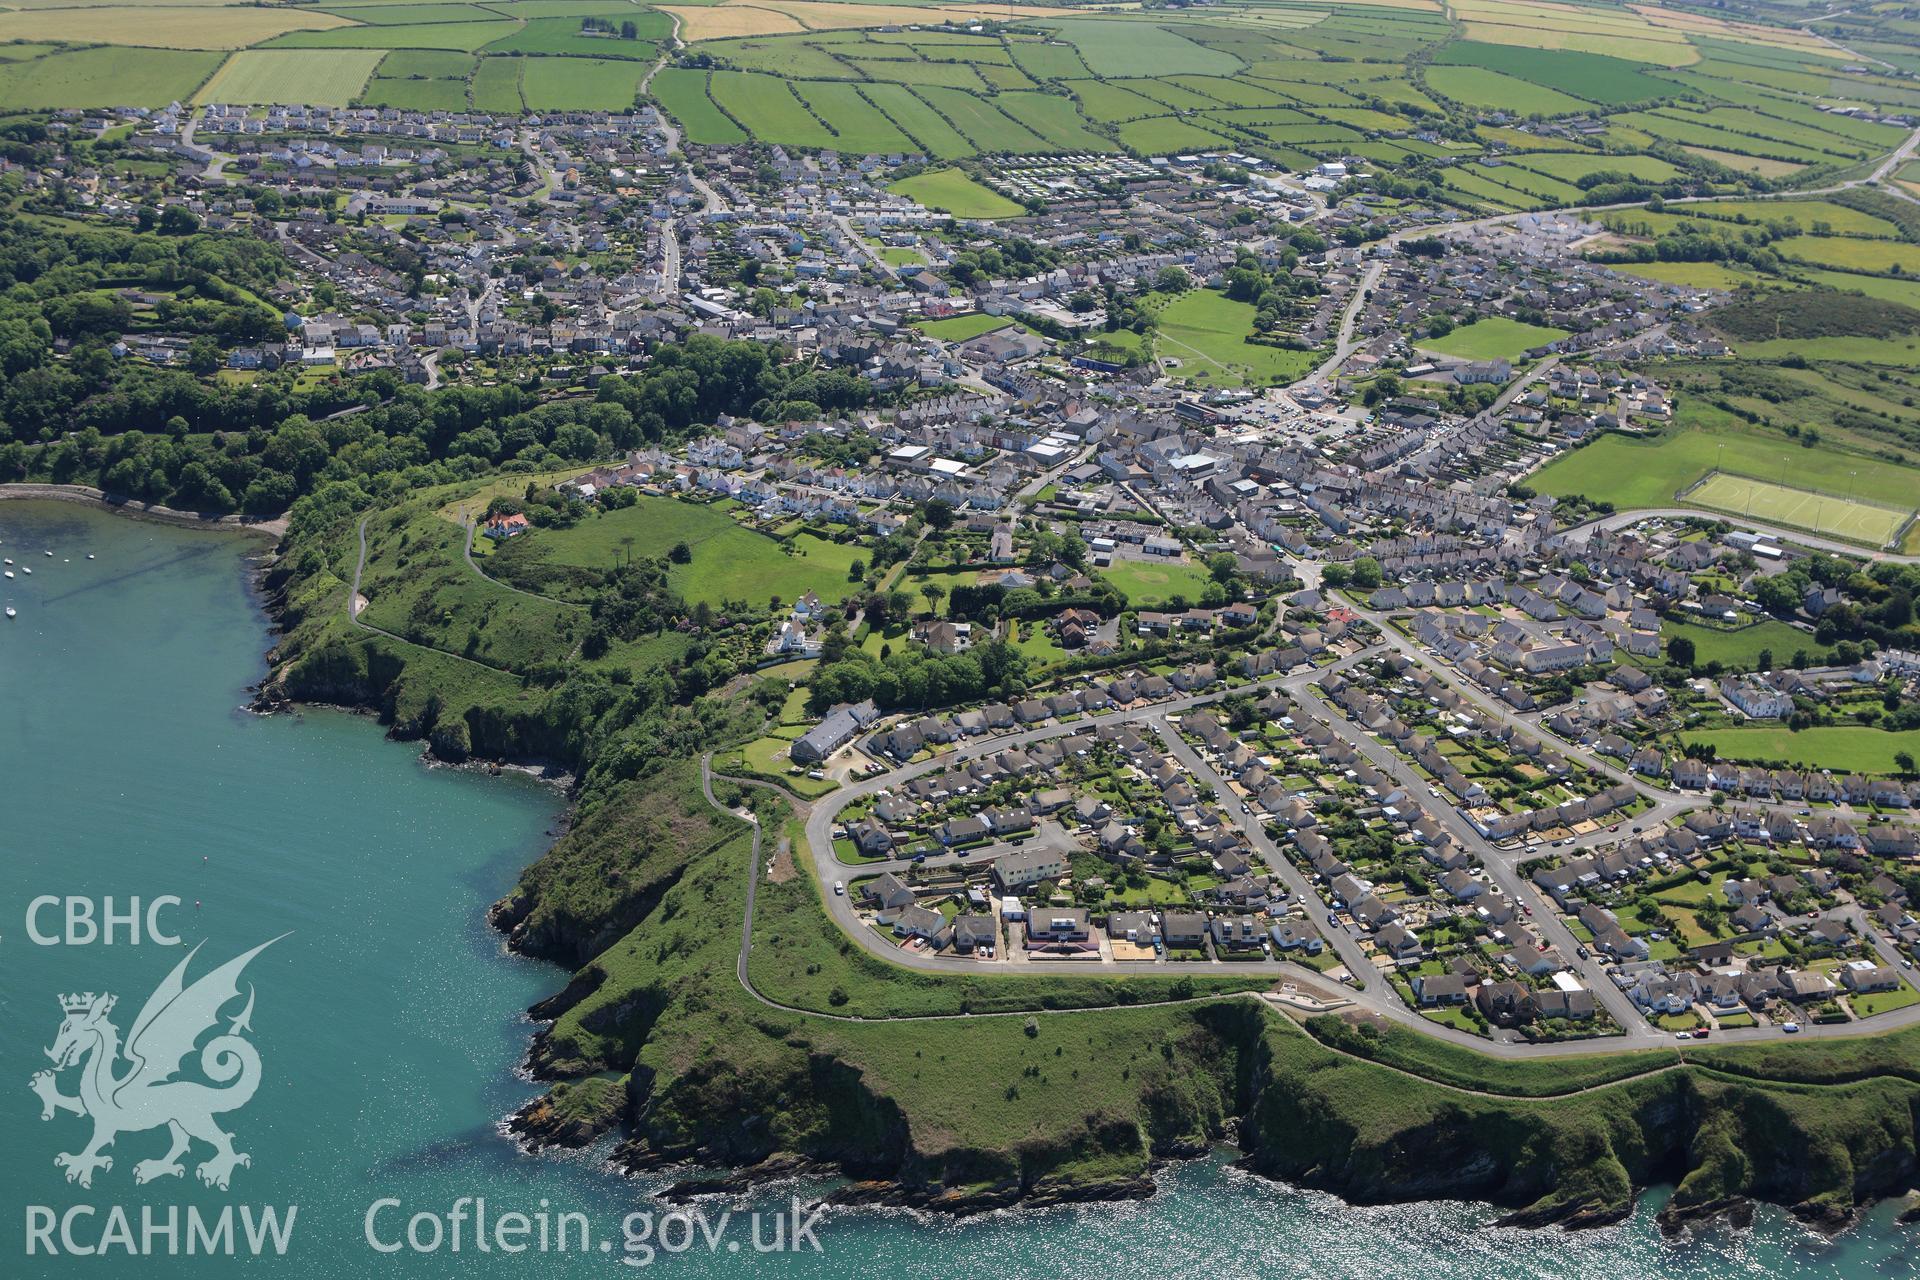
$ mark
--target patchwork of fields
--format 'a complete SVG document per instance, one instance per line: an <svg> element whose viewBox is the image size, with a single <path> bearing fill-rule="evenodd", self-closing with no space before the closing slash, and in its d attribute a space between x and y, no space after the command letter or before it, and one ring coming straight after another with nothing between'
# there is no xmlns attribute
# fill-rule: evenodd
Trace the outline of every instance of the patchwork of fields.
<svg viewBox="0 0 1920 1280"><path fill-rule="evenodd" d="M1041 6L748 0L652 5L621 0L428 0L265 8L219 3L24 8L0 13L0 38L24 52L0 58L0 109L199 101L349 103L427 111L620 110L635 102L643 73L675 39L702 62L663 70L651 92L693 143L760 141L865 154L919 154L941 162L1003 154L1233 150L1293 169L1356 155L1384 168L1423 166L1446 198L1473 211L1498 212L1578 204L1585 190L1610 182L1668 183L1704 172L1799 180L1855 165L1898 145L1902 130L1822 109L1839 103L1904 110L1920 106L1920 92L1801 29L1752 25L1653 5L1577 6L1539 0L1234 0L1199 11L1063 10ZM1548 117L1604 113L1605 131L1569 142L1483 125L1467 137L1420 134L1434 113L1451 109ZM1495 142L1507 149L1498 165L1473 164ZM126 47L110 57L78 47L98 41ZM181 54L238 49L225 61Z"/></svg>
<svg viewBox="0 0 1920 1280"><path fill-rule="evenodd" d="M343 4L328 8L255 7L213 0L194 4L56 6L0 15L0 110L125 105L156 107L175 100L205 103L355 105L444 112L501 112L630 109L641 79L674 29L669 14L625 0L514 0Z"/></svg>

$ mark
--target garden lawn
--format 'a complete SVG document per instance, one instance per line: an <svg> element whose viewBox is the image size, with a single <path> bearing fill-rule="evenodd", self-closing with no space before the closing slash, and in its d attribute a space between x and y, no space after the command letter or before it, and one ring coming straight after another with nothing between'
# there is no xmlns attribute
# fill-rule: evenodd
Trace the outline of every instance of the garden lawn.
<svg viewBox="0 0 1920 1280"><path fill-rule="evenodd" d="M1864 1018L1907 1007L1920 1001L1920 992L1904 982L1896 991L1878 992L1850 997L1849 1002L1857 1015Z"/></svg>

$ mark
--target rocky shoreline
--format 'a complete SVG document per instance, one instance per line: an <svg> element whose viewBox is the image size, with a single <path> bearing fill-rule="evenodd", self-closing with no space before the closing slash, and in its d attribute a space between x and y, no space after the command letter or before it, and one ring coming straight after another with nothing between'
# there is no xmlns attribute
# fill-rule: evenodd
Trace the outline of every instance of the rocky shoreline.
<svg viewBox="0 0 1920 1280"><path fill-rule="evenodd" d="M233 514L202 513L171 508L161 504L144 502L88 486L26 482L0 483L0 500L38 500L76 503L98 507L122 515L176 526L253 534L277 540L286 532L287 524L284 516L269 520Z"/></svg>
<svg viewBox="0 0 1920 1280"><path fill-rule="evenodd" d="M1742 1101L1676 1078L1629 1082L1610 1092L1599 1127L1551 1099L1425 1098L1385 1132L1346 1113L1356 1102L1340 1090L1366 1064L1311 1047L1235 1009L1195 1018L1195 1030L1221 1057L1184 1059L1175 1069L1219 1076L1221 1110L1180 1113L1155 1133L1135 1105L1171 1102L1171 1096L1088 1100L1117 1110L1087 1117L1087 1131L1003 1149L917 1150L910 1118L842 1057L811 1049L796 1031L776 1074L755 1074L721 1054L699 1079L677 1080L554 1034L555 1024L584 1002L610 998L596 956L654 916L679 880L680 862L628 883L628 869L588 858L570 866L563 860L575 828L558 835L562 867L620 887L577 915L557 914L542 902L539 876L524 879L487 912L511 951L566 967L566 983L528 1011L537 1023L523 1067L529 1077L552 1083L549 1091L500 1121L500 1131L527 1152L580 1150L620 1133L607 1164L628 1175L683 1172L662 1194L670 1200L739 1193L796 1176L846 1178L823 1202L961 1217L1015 1208L1150 1197L1158 1169L1237 1139L1244 1153L1239 1166L1272 1180L1326 1191L1356 1204L1468 1198L1508 1207L1503 1225L1576 1230L1611 1225L1628 1217L1646 1184L1681 1185L1701 1171L1692 1138L1709 1122L1727 1129L1751 1151L1766 1141L1766 1168L1739 1173L1729 1164L1722 1194L1681 1193L1660 1215L1667 1231L1706 1221L1751 1222L1756 1198L1785 1205L1819 1231L1844 1231L1867 1202L1910 1186L1914 1161L1870 1132L1869 1117L1852 1117L1826 1140L1856 1161L1849 1195L1750 1125ZM258 710L284 710L308 701L375 710L373 686L329 673L289 689L278 650L273 672L255 697ZM672 1001L669 991L638 988L593 1011L600 1024L643 1037ZM841 1116L794 1141L767 1143L767 1120L797 1108ZM275 573L261 581L268 612L278 623L288 616ZM424 726L388 721L390 737L433 743ZM454 764L499 772L513 765L487 760L483 749ZM1394 1090L1420 1092L1417 1081L1395 1081L1380 1101L1395 1110ZM704 1001L720 998L717 988L689 992ZM1758 1082L1738 1088L1769 1095Z"/></svg>

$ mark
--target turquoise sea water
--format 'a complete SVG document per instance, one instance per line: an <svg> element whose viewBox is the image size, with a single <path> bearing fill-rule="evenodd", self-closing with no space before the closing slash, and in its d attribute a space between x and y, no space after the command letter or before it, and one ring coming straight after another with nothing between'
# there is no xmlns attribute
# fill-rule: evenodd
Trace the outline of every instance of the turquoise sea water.
<svg viewBox="0 0 1920 1280"><path fill-rule="evenodd" d="M20 613L0 633L0 1276L622 1276L622 1215L653 1208L643 1186L603 1174L592 1160L521 1157L494 1124L536 1090L513 1075L530 1029L520 1011L562 983L558 971L506 955L481 914L546 843L560 799L537 782L428 768L366 720L328 712L262 719L239 710L271 638L246 586L246 539L142 524L79 507L0 502L0 553L36 570L0 585ZM1364 1209L1236 1174L1222 1157L1168 1172L1154 1200L949 1222L870 1212L837 1214L815 1228L823 1253L758 1256L745 1213L786 1207L792 1188L768 1189L740 1206L707 1206L716 1251L653 1252L651 1271L705 1277L771 1270L808 1277L1169 1273L1216 1276L1797 1277L1910 1276L1920 1268L1911 1233L1882 1205L1863 1229L1829 1242L1768 1211L1752 1230L1669 1243L1652 1226L1653 1200L1621 1227L1577 1235L1492 1229L1489 1207L1450 1203ZM184 952L154 945L34 946L26 936L26 905L38 895L150 899L168 893L185 902L162 922L202 948L193 975L283 932L245 974L256 995L251 1034L265 1066L259 1095L221 1121L252 1159L224 1193L197 1184L190 1154L186 1178L134 1185L133 1164L163 1154L164 1131L123 1134L90 1190L67 1184L52 1158L84 1143L88 1124L64 1112L44 1124L27 1079L47 1063L66 991L114 991L121 1030ZM285 1257L233 1260L163 1256L27 1256L29 1212L95 1208L75 1219L77 1244L99 1244L112 1206L123 1206L138 1236L141 1211L196 1206L206 1218L240 1205L298 1209ZM610 1252L475 1254L470 1234L461 1252L379 1254L363 1238L368 1205L390 1196L404 1206L375 1220L383 1243L403 1236L408 1213L446 1211L461 1196L485 1197L491 1214L580 1211Z"/></svg>

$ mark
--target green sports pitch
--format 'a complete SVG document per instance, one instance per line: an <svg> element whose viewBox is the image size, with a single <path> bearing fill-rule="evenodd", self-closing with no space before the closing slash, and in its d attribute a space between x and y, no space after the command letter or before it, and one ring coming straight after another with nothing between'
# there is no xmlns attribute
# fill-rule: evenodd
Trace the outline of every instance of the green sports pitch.
<svg viewBox="0 0 1920 1280"><path fill-rule="evenodd" d="M1877 548L1890 544L1912 513L1912 508L1898 508L1792 487L1725 472L1714 472L1684 497L1687 504L1727 513L1748 516L1757 521L1805 530Z"/></svg>

